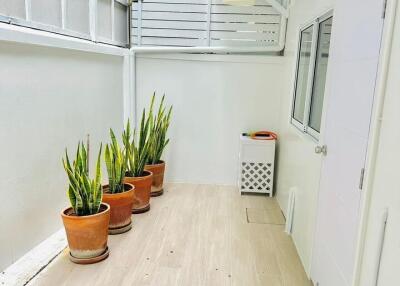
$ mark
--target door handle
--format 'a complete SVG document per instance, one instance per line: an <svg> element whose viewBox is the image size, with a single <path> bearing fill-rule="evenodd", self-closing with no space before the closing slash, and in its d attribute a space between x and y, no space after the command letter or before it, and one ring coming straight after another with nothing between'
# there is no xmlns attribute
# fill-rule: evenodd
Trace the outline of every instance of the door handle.
<svg viewBox="0 0 400 286"><path fill-rule="evenodd" d="M318 154L323 154L325 157L327 154L327 146L325 145L321 145L323 146L316 146L315 149L315 153Z"/></svg>

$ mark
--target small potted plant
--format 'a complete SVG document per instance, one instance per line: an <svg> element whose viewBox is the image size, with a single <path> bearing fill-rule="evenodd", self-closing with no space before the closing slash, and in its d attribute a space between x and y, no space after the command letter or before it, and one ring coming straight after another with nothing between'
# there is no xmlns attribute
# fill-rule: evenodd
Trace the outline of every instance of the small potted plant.
<svg viewBox="0 0 400 286"><path fill-rule="evenodd" d="M111 143L106 145L105 152L105 160L108 176L109 184L103 186L103 202L109 204L111 209L110 213L109 234L120 234L129 231L132 227L132 221L131 217L132 213L132 208L134 200L134 189L133 185L123 182L125 175L127 163L127 159L120 148L113 131L110 128Z"/></svg>
<svg viewBox="0 0 400 286"><path fill-rule="evenodd" d="M164 106L165 94L161 100L158 111L153 120L150 132L150 145L148 155L147 166L146 164L145 169L153 173L153 179L151 191L151 197L159 196L163 194L163 186L165 167L165 162L161 160L161 157L165 148L169 142L166 136L169 127L172 110L172 106L170 106L168 112ZM153 94L153 102L155 96Z"/></svg>
<svg viewBox="0 0 400 286"><path fill-rule="evenodd" d="M132 135L129 119L123 134L123 142L125 149L125 155L127 158L127 169L124 181L126 183L132 184L135 188L134 202L133 204L132 213L136 214L145 212L150 209L150 196L153 174L149 171L144 170L145 165L148 157L149 141L149 133L152 117L152 111L150 108L150 116L146 120L145 109L143 111L138 138L136 140L136 130Z"/></svg>
<svg viewBox="0 0 400 286"><path fill-rule="evenodd" d="M89 174L89 168L88 155L84 144L80 143L78 146L75 160L71 165L67 151L62 161L69 180L68 195L71 206L63 210L61 214L67 237L70 253L70 258L74 263L85 264L94 263L107 258L109 253L107 245L108 235L108 228L110 217L110 207L107 203L102 203L101 170L100 166L101 146L99 151L96 166L94 179L90 179Z"/></svg>

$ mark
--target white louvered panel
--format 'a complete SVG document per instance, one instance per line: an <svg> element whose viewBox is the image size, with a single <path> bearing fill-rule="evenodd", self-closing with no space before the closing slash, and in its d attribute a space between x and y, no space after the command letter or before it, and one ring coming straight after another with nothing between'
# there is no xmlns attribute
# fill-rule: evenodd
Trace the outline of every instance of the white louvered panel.
<svg viewBox="0 0 400 286"><path fill-rule="evenodd" d="M153 0L149 1L144 1L142 2L153 3L161 3L178 4L207 4L208 2L208 0L172 0ZM133 5L136 5L136 3L133 3Z"/></svg>
<svg viewBox="0 0 400 286"><path fill-rule="evenodd" d="M169 46L221 46L264 47L278 44L281 26L281 14L263 0L257 0L256 6L233 6L224 4L222 0L151 0L133 4L132 10L132 45Z"/></svg>
<svg viewBox="0 0 400 286"><path fill-rule="evenodd" d="M143 21L142 25L145 24L145 20L171 21L189 21L194 22L192 21L201 22L206 22L206 18L207 16L206 14L196 13L179 13L169 12L171 13L159 11L155 12L149 11L143 11L142 14L142 21ZM133 11L133 19L138 19L138 15L137 11Z"/></svg>
<svg viewBox="0 0 400 286"><path fill-rule="evenodd" d="M173 38L151 37L142 37L141 41L141 45L144 46L175 46L186 47L205 46L206 44L206 40L181 38ZM133 44L138 44L137 36L133 36L132 38Z"/></svg>
<svg viewBox="0 0 400 286"><path fill-rule="evenodd" d="M133 45L154 46L180 46L184 47L199 46L205 46L207 43L207 0L153 0L151 1L146 1L141 4L141 11L138 11L140 3L134 3L132 10L132 33Z"/></svg>
<svg viewBox="0 0 400 286"><path fill-rule="evenodd" d="M157 37L178 38L183 38L202 39L206 39L207 33L206 35L206 31L189 30L185 30L163 29L150 29L142 28L142 29L141 33L142 37ZM135 27L133 30L134 34L137 34L137 30Z"/></svg>
<svg viewBox="0 0 400 286"><path fill-rule="evenodd" d="M211 31L210 35L211 39L231 40L235 40L256 41L274 41L276 37L277 36L273 33L269 32L262 33L256 32L230 32L222 31L224 32L216 31Z"/></svg>
<svg viewBox="0 0 400 286"><path fill-rule="evenodd" d="M180 21L165 21L151 20L147 20L142 23L142 29L147 28L154 29L170 29L189 30L204 30L204 22L200 22ZM133 30L134 28L135 30L138 25L137 20L133 18L132 22Z"/></svg>
<svg viewBox="0 0 400 286"><path fill-rule="evenodd" d="M223 46L258 47L276 45L278 44L281 25L281 15L272 6L267 5L265 1L257 1L255 6L245 6L247 7L225 5L222 0L212 0L210 31L210 46Z"/></svg>
<svg viewBox="0 0 400 286"><path fill-rule="evenodd" d="M279 17L279 14L272 6L268 5L245 6L235 6L223 4L213 4L212 11L212 13L216 14L217 13L230 14L228 13L235 14L249 14L268 15L278 15Z"/></svg>
<svg viewBox="0 0 400 286"><path fill-rule="evenodd" d="M211 39L210 44L210 46L215 47L262 47L274 45L277 43L274 41L265 41L245 40L219 40Z"/></svg>
<svg viewBox="0 0 400 286"><path fill-rule="evenodd" d="M240 14L216 14L212 13L211 16L211 22L228 23L259 23L263 24L280 23L280 15L262 15Z"/></svg>
<svg viewBox="0 0 400 286"><path fill-rule="evenodd" d="M193 13L201 13L205 14L207 12L206 9L206 3L202 4L187 4L165 3L161 3L143 2L142 5L142 11L152 11L169 12L180 13L178 12Z"/></svg>
<svg viewBox="0 0 400 286"><path fill-rule="evenodd" d="M270 32L279 33L280 29L280 25L279 23L271 24L264 24L242 23L221 23L213 22L212 25L212 31L233 31L231 32L240 31L260 31L258 32L266 31Z"/></svg>

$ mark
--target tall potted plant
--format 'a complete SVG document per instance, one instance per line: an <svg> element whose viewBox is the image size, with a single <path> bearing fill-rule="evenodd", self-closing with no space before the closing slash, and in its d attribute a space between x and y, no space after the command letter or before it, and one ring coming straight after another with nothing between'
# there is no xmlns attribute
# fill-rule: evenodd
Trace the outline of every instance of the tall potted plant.
<svg viewBox="0 0 400 286"><path fill-rule="evenodd" d="M111 142L109 146L107 143L105 150L105 160L108 176L109 184L103 186L103 202L109 204L111 208L110 215L109 234L120 234L129 231L132 227L132 221L131 217L134 198L134 189L133 185L123 182L125 175L127 164L127 158L123 153L116 139L114 132L110 129Z"/></svg>
<svg viewBox="0 0 400 286"><path fill-rule="evenodd" d="M127 170L124 182L132 184L135 188L135 193L132 213L142 213L148 211L150 208L150 196L153 174L149 171L144 170L145 165L148 157L149 141L149 134L152 117L152 104L151 106L148 119L146 116L146 112L143 110L139 133L138 138L136 138L136 129L132 135L129 119L123 134L123 142L125 149L125 155L127 158Z"/></svg>
<svg viewBox="0 0 400 286"><path fill-rule="evenodd" d="M107 258L109 253L107 245L108 235L108 228L110 217L110 206L102 201L101 176L100 160L101 152L101 146L99 151L96 166L94 179L90 179L89 170L88 153L83 143L79 143L77 149L75 161L71 164L67 151L62 161L69 180L68 195L71 206L63 210L61 214L66 233L70 251L70 258L74 263L85 264L94 263Z"/></svg>
<svg viewBox="0 0 400 286"><path fill-rule="evenodd" d="M153 173L153 179L151 191L151 197L159 196L163 194L163 186L165 167L165 162L161 160L162 155L165 148L169 142L169 139L167 139L167 131L169 127L172 110L172 106L169 107L168 112L164 106L165 94L161 100L157 113L154 117L151 128L150 133L150 143L149 152L147 163L145 169ZM154 93L152 101L154 101L155 94Z"/></svg>

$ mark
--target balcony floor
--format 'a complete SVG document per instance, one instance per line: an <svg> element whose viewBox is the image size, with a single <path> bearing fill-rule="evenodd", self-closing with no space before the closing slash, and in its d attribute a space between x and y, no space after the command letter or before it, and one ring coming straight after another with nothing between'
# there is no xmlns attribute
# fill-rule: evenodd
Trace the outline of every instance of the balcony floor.
<svg viewBox="0 0 400 286"><path fill-rule="evenodd" d="M54 259L29 285L141 285L218 286L222 285L253 286L258 285L307 286L311 285L307 278L290 237L284 233L283 218L276 200L258 195L240 195L235 188L223 186L178 184L171 184L166 187L163 196L151 199L151 212L133 216L134 226L132 230L124 234L109 237L110 257L104 261L93 265L76 265L69 261L67 249Z"/></svg>

